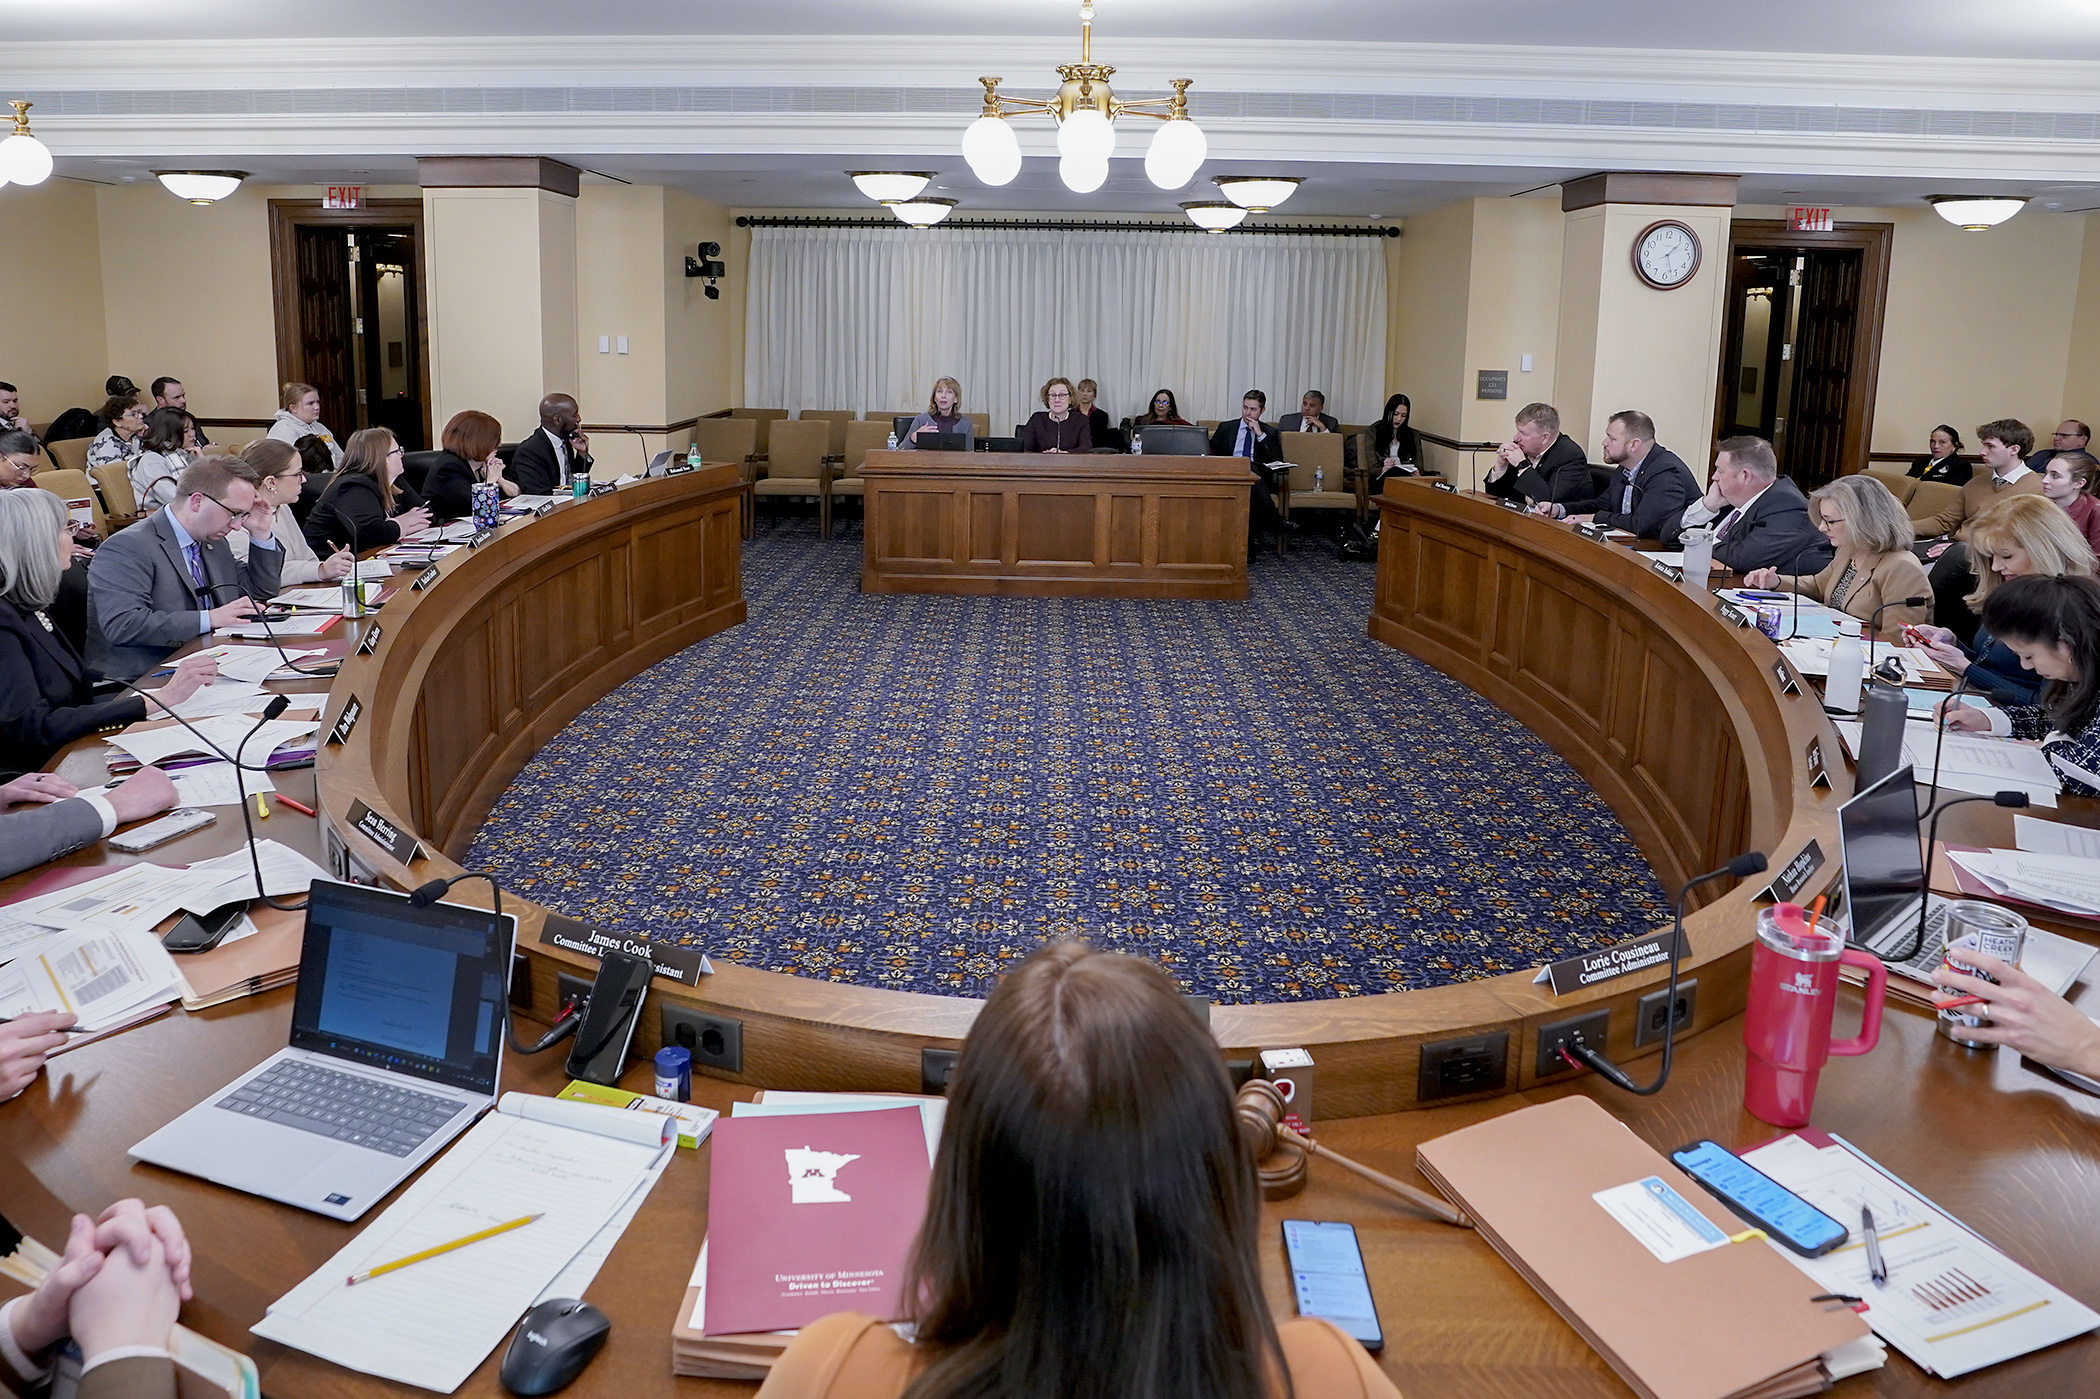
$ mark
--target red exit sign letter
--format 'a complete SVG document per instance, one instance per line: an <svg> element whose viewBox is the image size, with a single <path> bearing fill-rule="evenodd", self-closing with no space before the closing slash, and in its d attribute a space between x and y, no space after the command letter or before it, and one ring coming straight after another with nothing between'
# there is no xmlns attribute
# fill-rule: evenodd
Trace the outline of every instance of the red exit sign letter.
<svg viewBox="0 0 2100 1399"><path fill-rule="evenodd" d="M358 210L364 207L364 187L360 185L332 185L327 187L324 202L324 209Z"/></svg>
<svg viewBox="0 0 2100 1399"><path fill-rule="evenodd" d="M1787 230L1799 232L1822 232L1835 231L1831 208L1790 207L1788 211Z"/></svg>

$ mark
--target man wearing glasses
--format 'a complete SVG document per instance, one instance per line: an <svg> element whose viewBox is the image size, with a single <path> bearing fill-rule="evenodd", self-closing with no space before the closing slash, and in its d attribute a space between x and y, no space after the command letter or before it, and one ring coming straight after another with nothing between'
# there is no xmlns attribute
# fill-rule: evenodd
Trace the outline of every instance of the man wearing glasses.
<svg viewBox="0 0 2100 1399"><path fill-rule="evenodd" d="M254 616L258 605L279 591L283 554L274 536L275 514L257 494L252 469L236 458L217 455L200 458L181 473L174 502L137 524L115 534L97 550L90 578L89 665L107 677L132 680L156 667L168 654L191 639ZM223 541L236 526L246 529L251 542L246 561L236 560Z"/></svg>
<svg viewBox="0 0 2100 1399"><path fill-rule="evenodd" d="M2090 450L2091 428L2081 420L2065 420L2054 430L2050 447L2033 453L2026 459L2027 468L2038 474L2044 472L2048 461L2060 452L2082 452Z"/></svg>

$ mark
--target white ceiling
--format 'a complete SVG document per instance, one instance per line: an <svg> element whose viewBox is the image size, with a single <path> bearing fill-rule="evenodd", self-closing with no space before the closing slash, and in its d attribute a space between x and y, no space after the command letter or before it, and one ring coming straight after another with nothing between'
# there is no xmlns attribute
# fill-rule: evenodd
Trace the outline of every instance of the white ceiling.
<svg viewBox="0 0 2100 1399"><path fill-rule="evenodd" d="M1759 0L1746 5L1707 0L1336 0L1287 6L1271 0L1098 0L1097 37L1170 38L1189 36L1298 41L1553 45L2030 59L2100 59L2100 0ZM459 0L189 0L181 4L139 5L132 0L0 0L0 30L10 43L126 37L156 39L600 35L924 35L941 47L975 36L1066 35L1077 30L1076 0L780 0L765 6L735 0ZM325 69L327 55L317 50L314 65Z"/></svg>

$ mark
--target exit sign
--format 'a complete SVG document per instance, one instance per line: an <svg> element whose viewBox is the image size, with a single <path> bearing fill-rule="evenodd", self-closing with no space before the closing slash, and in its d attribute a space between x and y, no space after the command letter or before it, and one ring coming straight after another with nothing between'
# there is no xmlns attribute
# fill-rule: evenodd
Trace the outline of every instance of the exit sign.
<svg viewBox="0 0 2100 1399"><path fill-rule="evenodd" d="M1788 209L1787 223L1788 231L1797 232L1825 232L1834 231L1832 209L1793 206Z"/></svg>
<svg viewBox="0 0 2100 1399"><path fill-rule="evenodd" d="M326 188L324 208L334 210L355 210L364 208L364 187L360 185L331 185Z"/></svg>

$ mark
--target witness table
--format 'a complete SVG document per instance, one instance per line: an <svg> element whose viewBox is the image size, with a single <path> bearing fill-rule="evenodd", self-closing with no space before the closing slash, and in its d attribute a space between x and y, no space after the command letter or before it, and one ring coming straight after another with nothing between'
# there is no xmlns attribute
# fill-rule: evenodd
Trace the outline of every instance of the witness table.
<svg viewBox="0 0 2100 1399"><path fill-rule="evenodd" d="M1061 454L906 452L875 451L865 457L865 549L862 588L868 592L1237 599L1247 597L1247 527L1252 478L1244 461L1232 458Z"/></svg>

